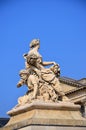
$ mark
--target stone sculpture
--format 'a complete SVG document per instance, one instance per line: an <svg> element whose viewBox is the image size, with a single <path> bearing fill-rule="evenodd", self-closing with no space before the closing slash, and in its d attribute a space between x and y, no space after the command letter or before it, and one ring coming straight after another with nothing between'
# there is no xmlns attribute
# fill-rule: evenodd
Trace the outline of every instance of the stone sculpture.
<svg viewBox="0 0 86 130"><path fill-rule="evenodd" d="M38 51L40 43L41 42L37 39L33 39L30 45L30 51L26 54L23 55L25 60L25 69L21 70L19 74L20 76L20 80L17 85L18 88L24 85L26 85L28 89L28 90L24 96L20 97L19 96L18 103L14 108L7 112L7 114L11 116L10 120L7 125L3 128L1 129L6 130L27 130L25 129L31 130L35 129L33 130L44 129L42 130L51 129L55 129L53 130L60 129L64 130L68 129L72 130L74 129L81 130L85 130L86 128L86 119L82 117L80 110L80 105L75 104L68 99L65 95L65 94L62 90L62 85L61 85L59 80L60 74L60 66L54 62L44 62L41 55L40 55ZM76 96L75 99L77 100ZM50 67L47 66L50 65ZM47 68L45 67L46 65L47 67Z"/></svg>
<svg viewBox="0 0 86 130"><path fill-rule="evenodd" d="M30 51L26 54L23 55L23 56L25 60L25 69L21 70L19 74L21 79L20 80L17 85L18 88L25 84L28 88L28 90L24 96L19 98L18 100L18 104L21 105L25 104L26 103L30 103L36 100L38 101L51 102L68 101L70 100L65 96L65 94L62 90L61 86L60 85L59 79L60 73L60 68L59 64L58 64L54 62L44 62L41 55L39 54L38 50L40 46L40 41L39 39L35 39L31 41L30 46ZM51 65L51 67L45 68L45 66L49 66L47 65ZM62 100L59 100L59 96L60 98Z"/></svg>

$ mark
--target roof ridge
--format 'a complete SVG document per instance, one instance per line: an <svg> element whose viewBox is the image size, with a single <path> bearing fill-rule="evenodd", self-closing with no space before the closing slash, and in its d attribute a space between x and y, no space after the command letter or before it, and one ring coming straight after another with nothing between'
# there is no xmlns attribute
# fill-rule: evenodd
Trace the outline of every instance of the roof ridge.
<svg viewBox="0 0 86 130"><path fill-rule="evenodd" d="M59 78L60 82L67 83L65 84L71 85L77 87L85 86L84 85L84 84L77 82L79 81L71 78L65 77L64 76Z"/></svg>

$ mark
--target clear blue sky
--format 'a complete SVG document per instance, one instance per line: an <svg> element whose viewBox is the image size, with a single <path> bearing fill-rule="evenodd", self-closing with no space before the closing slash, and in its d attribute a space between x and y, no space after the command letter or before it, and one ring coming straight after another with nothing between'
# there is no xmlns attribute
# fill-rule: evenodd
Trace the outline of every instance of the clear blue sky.
<svg viewBox="0 0 86 130"><path fill-rule="evenodd" d="M23 53L28 52L29 50L29 44L31 40L35 38L39 38L41 42L40 53L42 54L44 62L45 61L54 61L60 64L61 70L61 76L64 76L72 78L77 80L86 77L86 0L0 0L0 55L0 117L7 117L6 112L12 108L17 104L17 98L20 96L24 95L27 89L25 86L20 88L16 88L16 85L19 79L19 75L18 74L20 70L24 68L24 64Z"/></svg>

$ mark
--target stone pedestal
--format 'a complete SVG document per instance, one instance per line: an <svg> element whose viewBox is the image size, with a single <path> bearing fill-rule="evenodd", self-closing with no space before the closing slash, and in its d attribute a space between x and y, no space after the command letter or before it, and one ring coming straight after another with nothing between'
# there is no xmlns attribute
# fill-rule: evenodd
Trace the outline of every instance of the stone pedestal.
<svg viewBox="0 0 86 130"><path fill-rule="evenodd" d="M67 102L51 103L38 102L34 102L30 104L26 104L23 106L19 106L21 107L14 108L10 111L8 113L11 117L9 122L8 123L2 130L70 130L86 130L86 119L82 117L80 111L80 107L79 105L75 105L72 103Z"/></svg>

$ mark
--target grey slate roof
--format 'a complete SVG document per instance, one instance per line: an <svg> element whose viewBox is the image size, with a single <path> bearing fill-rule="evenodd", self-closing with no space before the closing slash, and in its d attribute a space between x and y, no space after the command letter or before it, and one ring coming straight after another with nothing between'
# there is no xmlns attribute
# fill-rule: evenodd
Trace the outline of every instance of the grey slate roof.
<svg viewBox="0 0 86 130"><path fill-rule="evenodd" d="M2 127L7 124L7 123L9 120L9 118L0 118L0 127Z"/></svg>

